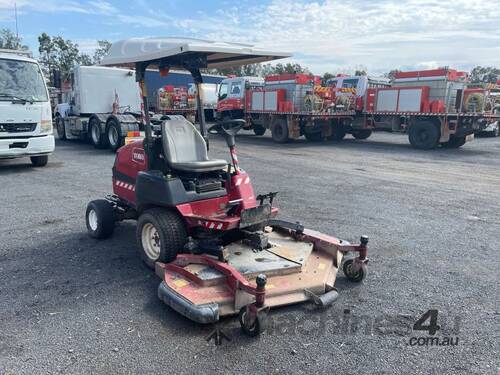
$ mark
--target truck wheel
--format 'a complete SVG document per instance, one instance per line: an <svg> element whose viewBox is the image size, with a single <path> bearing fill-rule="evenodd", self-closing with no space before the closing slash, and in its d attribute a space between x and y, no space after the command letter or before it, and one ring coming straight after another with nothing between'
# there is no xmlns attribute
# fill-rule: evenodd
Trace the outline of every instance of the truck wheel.
<svg viewBox="0 0 500 375"><path fill-rule="evenodd" d="M112 204L108 200L100 199L89 202L86 211L86 224L89 235L94 238L100 239L108 238L113 233L116 220L115 212Z"/></svg>
<svg viewBox="0 0 500 375"><path fill-rule="evenodd" d="M289 141L288 128L287 121L285 120L281 120L275 123L274 123L271 129L272 140L278 143L285 143Z"/></svg>
<svg viewBox="0 0 500 375"><path fill-rule="evenodd" d="M366 139L370 137L372 133L372 130L368 129L364 129L360 130L352 131L352 136L356 139L362 140Z"/></svg>
<svg viewBox="0 0 500 375"><path fill-rule="evenodd" d="M315 132L305 132L304 135L307 140L311 142L319 142L323 140L321 131L317 131Z"/></svg>
<svg viewBox="0 0 500 375"><path fill-rule="evenodd" d="M332 134L329 138L330 140L339 141L343 140L346 135L346 131L342 126L338 125L334 125L332 130Z"/></svg>
<svg viewBox="0 0 500 375"><path fill-rule="evenodd" d="M465 144L466 142L466 136L459 137L455 137L451 136L448 142L442 143L442 147L445 148L459 148Z"/></svg>
<svg viewBox="0 0 500 375"><path fill-rule="evenodd" d="M255 125L254 123L253 127L253 131L255 135L260 136L264 135L266 131L266 129L265 127L260 125Z"/></svg>
<svg viewBox="0 0 500 375"><path fill-rule="evenodd" d="M436 125L431 122L427 121L422 121L416 123L410 127L409 132L409 141L412 146L417 149L428 150L437 147L439 140L440 132Z"/></svg>
<svg viewBox="0 0 500 375"><path fill-rule="evenodd" d="M137 224L136 237L141 257L147 266L154 269L156 261L167 262L171 262L183 248L187 240L187 235L185 225L182 219L177 213L161 208L153 208L146 211L140 216Z"/></svg>
<svg viewBox="0 0 500 375"><path fill-rule="evenodd" d="M107 132L108 143L112 151L116 151L116 150L124 145L125 141L124 137L121 134L121 129L120 125L115 119L111 119L108 123Z"/></svg>
<svg viewBox="0 0 500 375"><path fill-rule="evenodd" d="M90 139L95 148L101 149L106 147L107 145L107 140L105 136L101 133L100 125L100 121L96 118L92 118L90 121L89 125L90 129Z"/></svg>
<svg viewBox="0 0 500 375"><path fill-rule="evenodd" d="M67 138L65 132L65 128L64 121L62 117L58 115L57 117L56 115L56 127L58 138L61 140L66 140Z"/></svg>
<svg viewBox="0 0 500 375"><path fill-rule="evenodd" d="M48 161L48 155L44 155L42 156L36 156L30 157L31 162L34 167L42 167L47 165Z"/></svg>

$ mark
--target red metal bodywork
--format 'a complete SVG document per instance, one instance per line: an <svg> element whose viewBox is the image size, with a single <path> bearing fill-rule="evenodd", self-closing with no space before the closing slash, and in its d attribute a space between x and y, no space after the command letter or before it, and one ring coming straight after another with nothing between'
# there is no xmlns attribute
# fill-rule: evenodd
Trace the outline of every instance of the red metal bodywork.
<svg viewBox="0 0 500 375"><path fill-rule="evenodd" d="M219 100L217 103L217 111L220 112L232 110L244 110L244 107L245 103L244 98L224 98L226 99Z"/></svg>
<svg viewBox="0 0 500 375"><path fill-rule="evenodd" d="M258 203L248 174L238 167L232 176L229 188L225 196L179 204L175 207L185 220L188 228L201 227L214 230L227 230L239 227L240 219L240 214L242 210L256 207ZM113 182L113 193L132 206L136 207L135 181L139 172L147 170L147 156L144 150L143 141L138 141L122 147L118 150L114 165ZM273 207L270 213L273 217L277 215L278 209ZM232 206L237 206L230 215L226 214Z"/></svg>

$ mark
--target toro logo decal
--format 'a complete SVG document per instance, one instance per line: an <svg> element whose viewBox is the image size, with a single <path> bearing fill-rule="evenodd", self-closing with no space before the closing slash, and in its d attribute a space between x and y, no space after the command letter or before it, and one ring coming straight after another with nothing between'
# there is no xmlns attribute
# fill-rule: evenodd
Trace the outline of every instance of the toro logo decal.
<svg viewBox="0 0 500 375"><path fill-rule="evenodd" d="M134 148L132 151L132 160L140 164L145 164L145 154L143 149L138 148Z"/></svg>

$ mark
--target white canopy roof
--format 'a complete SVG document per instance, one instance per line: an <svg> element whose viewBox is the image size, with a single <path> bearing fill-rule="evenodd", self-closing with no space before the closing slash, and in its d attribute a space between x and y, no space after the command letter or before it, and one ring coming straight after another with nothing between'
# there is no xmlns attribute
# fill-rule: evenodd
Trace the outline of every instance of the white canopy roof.
<svg viewBox="0 0 500 375"><path fill-rule="evenodd" d="M181 57L196 56L206 56L208 68L220 68L258 63L292 56L288 53L267 51L248 44L237 43L219 42L190 38L164 37L155 37L153 38L133 38L113 43L109 51L108 55L103 58L101 65L112 66L121 66L134 67L136 62L151 62L150 67L157 67L160 59L170 60L173 63L168 65L173 68L183 68L174 64L174 60L178 61Z"/></svg>

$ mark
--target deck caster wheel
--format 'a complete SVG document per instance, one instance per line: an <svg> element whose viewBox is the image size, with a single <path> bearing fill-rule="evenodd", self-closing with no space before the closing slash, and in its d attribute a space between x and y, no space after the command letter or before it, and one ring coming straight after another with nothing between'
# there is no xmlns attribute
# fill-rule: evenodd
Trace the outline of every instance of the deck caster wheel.
<svg viewBox="0 0 500 375"><path fill-rule="evenodd" d="M253 318L250 311L251 307L245 306L240 309L239 316L239 321L243 332L250 337L254 337L265 331L267 322L267 312L262 311L258 313Z"/></svg>
<svg viewBox="0 0 500 375"><path fill-rule="evenodd" d="M366 277L367 271L367 267L365 263L355 262L355 259L347 259L343 264L343 271L345 276L351 281L356 282L360 282Z"/></svg>

